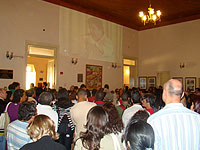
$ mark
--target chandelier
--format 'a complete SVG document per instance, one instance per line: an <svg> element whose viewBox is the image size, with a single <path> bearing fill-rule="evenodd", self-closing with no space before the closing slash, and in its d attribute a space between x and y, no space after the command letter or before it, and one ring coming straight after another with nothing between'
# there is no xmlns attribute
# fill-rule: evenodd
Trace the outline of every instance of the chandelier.
<svg viewBox="0 0 200 150"><path fill-rule="evenodd" d="M156 14L153 8L151 6L151 1L148 9L148 14L146 15L142 12L144 11L140 11L139 14L139 18L140 16L141 20L144 24L145 26L145 24L150 22L154 23L155 26L157 21L161 21L160 17L161 15L161 11L159 10L156 11Z"/></svg>

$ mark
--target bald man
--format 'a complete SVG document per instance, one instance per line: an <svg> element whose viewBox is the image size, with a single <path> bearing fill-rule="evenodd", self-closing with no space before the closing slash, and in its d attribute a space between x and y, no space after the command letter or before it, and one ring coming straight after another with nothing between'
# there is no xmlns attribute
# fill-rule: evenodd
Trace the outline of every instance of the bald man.
<svg viewBox="0 0 200 150"><path fill-rule="evenodd" d="M165 83L164 88L163 95L163 99L166 105L163 109L152 115L148 118L147 122L153 127L155 135L155 145L154 143L155 150L200 150L200 115L197 113L190 110L185 107L184 107L182 103L180 103L181 99L183 96L183 91L182 84L179 80L172 79Z"/></svg>

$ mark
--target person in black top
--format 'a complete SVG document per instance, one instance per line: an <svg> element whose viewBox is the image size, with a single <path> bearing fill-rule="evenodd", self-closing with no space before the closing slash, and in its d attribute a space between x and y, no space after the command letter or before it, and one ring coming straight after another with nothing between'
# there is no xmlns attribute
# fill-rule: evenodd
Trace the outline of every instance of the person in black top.
<svg viewBox="0 0 200 150"><path fill-rule="evenodd" d="M30 143L27 144L23 146L20 150L66 150L64 146L63 145L56 142L53 140L57 140L59 136L58 137L58 133L55 132L55 125L53 121L48 116L44 115L39 115L37 116L36 116L33 122L28 125L27 131L29 135L34 142Z"/></svg>

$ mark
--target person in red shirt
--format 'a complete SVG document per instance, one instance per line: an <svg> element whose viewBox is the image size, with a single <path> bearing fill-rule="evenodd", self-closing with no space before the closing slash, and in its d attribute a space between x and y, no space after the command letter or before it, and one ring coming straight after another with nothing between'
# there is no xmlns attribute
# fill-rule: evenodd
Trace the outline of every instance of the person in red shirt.
<svg viewBox="0 0 200 150"><path fill-rule="evenodd" d="M153 94L149 93L146 94L145 93L141 101L143 108L144 106L146 110L151 114L155 113L154 112L154 108L153 110L155 101L156 98Z"/></svg>

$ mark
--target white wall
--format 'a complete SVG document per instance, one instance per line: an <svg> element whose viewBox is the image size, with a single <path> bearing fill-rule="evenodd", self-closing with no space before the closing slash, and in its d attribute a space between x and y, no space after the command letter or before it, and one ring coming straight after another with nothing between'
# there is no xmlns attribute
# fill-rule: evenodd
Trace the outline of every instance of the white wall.
<svg viewBox="0 0 200 150"><path fill-rule="evenodd" d="M29 41L39 43L46 45L53 45L58 47L57 56L58 74L57 78L58 78L57 86L62 86L68 88L72 85L79 85L83 83L77 83L77 73L83 73L84 84L85 82L85 78L86 64L99 65L103 66L103 85L107 83L110 84L111 89L122 87L123 82L122 77L122 62L118 61L118 66L115 70L111 67L112 63L111 62L91 60L83 58L78 58L78 63L75 65L71 64L71 60L73 56L67 55L63 46L60 41L64 39L60 39L59 33L62 32L62 28L60 28L60 11L58 6L43 1L37 0L8 0L4 1L0 1L0 13L1 17L0 22L1 26L0 31L1 35L0 40L0 69L14 69L14 75L13 80L5 79L0 79L0 87L7 86L14 81L17 81L21 83L21 87L25 89L25 79L26 55L26 41ZM137 57L138 53L138 32L127 28L124 28L122 32L121 38L123 53L127 57ZM14 52L14 55L23 56L23 58L13 58L12 60L8 60L5 56L6 51L10 51ZM60 72L63 72L64 74L60 76ZM70 39L66 42L71 43ZM74 26L74 30L78 29Z"/></svg>
<svg viewBox="0 0 200 150"><path fill-rule="evenodd" d="M26 40L31 41L44 43L48 43L58 45L59 35L59 29L58 31L59 23L59 9L53 5L47 3L42 1L28 0L8 0L4 1L0 1L0 13L1 17L0 22L1 26L0 31L0 60L0 69L14 69L14 75L13 80L5 79L0 79L0 87L7 86L14 81L20 82L22 87L25 88L25 68L26 64L25 51L25 46ZM11 60L9 60L5 57L6 51L10 51L14 52L14 55L23 56L23 58L14 58ZM43 31L44 28L47 31Z"/></svg>
<svg viewBox="0 0 200 150"><path fill-rule="evenodd" d="M154 29L142 31L139 32L139 76L156 76L157 72L166 71L170 71L171 77L179 76L180 77L195 77L200 78L200 72L199 67L200 63L199 58L200 58L199 54L200 44L200 20L193 21L171 25ZM179 68L180 64L184 62L185 66L184 70Z"/></svg>

